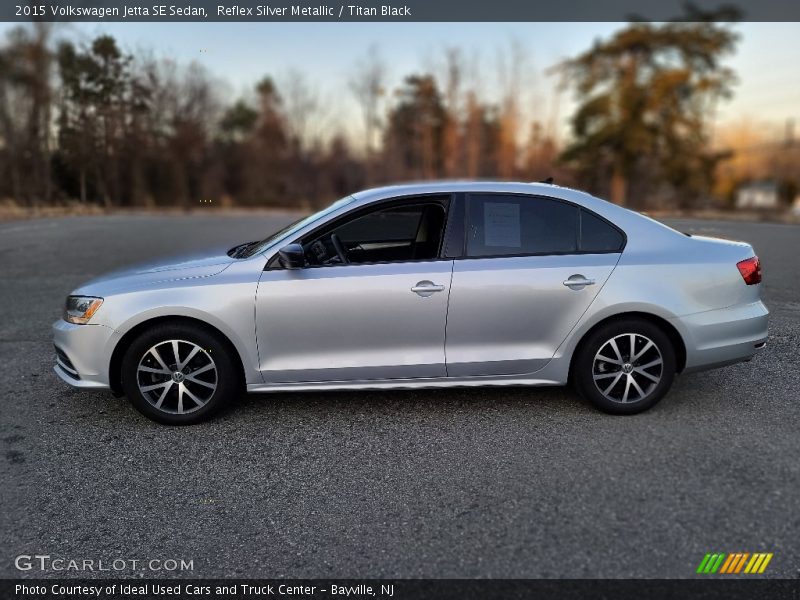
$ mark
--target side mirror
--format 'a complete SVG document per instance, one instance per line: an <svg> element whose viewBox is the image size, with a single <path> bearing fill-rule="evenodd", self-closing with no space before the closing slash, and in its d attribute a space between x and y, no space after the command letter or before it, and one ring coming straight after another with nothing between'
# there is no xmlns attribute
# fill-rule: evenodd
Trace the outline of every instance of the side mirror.
<svg viewBox="0 0 800 600"><path fill-rule="evenodd" d="M295 243L282 247L278 253L278 259L281 266L287 269L300 269L306 266L305 254L302 245Z"/></svg>

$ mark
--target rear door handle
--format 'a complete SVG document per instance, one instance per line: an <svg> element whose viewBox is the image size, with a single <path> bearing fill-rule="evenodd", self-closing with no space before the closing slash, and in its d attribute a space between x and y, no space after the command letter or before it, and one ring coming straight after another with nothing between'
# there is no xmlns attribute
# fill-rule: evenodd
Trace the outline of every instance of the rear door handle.
<svg viewBox="0 0 800 600"><path fill-rule="evenodd" d="M438 285L428 280L424 280L419 282L411 288L411 291L423 297L427 297L431 295L436 292L444 291L445 287L444 285Z"/></svg>
<svg viewBox="0 0 800 600"><path fill-rule="evenodd" d="M589 279L580 274L576 274L571 276L566 280L562 282L564 286L568 287L574 290L581 289L586 286L595 284L595 279Z"/></svg>

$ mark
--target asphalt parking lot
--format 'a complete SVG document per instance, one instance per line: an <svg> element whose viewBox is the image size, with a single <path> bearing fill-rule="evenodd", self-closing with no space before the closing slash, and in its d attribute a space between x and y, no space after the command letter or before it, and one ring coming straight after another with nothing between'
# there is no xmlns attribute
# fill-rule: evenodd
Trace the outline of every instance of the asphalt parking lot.
<svg viewBox="0 0 800 600"><path fill-rule="evenodd" d="M64 296L81 282L107 271L168 254L259 238L285 223L290 216L146 216L120 215L0 223L0 416L0 502L0 577L92 574L17 571L13 558L21 554L44 554L69 560L191 559L194 568L179 574L194 577L690 577L706 552L774 552L767 576L797 578L800 568L800 226L671 220L680 230L746 240L754 245L764 265L765 301L772 313L768 347L750 363L678 378L671 394L650 412L625 418L602 415L566 389L488 389L252 395L216 420L189 428L157 426L108 393L71 390L54 375L50 324L59 316ZM97 575L159 576L162 572L121 571Z"/></svg>

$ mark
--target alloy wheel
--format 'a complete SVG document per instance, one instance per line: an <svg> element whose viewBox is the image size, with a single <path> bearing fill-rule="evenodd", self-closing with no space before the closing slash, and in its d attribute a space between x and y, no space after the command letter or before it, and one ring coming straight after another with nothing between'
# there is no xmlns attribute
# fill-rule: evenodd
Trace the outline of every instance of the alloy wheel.
<svg viewBox="0 0 800 600"><path fill-rule="evenodd" d="M593 379L596 387L606 399L619 403L638 402L646 397L654 390L661 380L664 366L663 358L657 344L647 337L638 333L626 333L615 336L604 343L594 357L592 371Z"/></svg>
<svg viewBox="0 0 800 600"><path fill-rule="evenodd" d="M188 414L200 409L212 398L217 388L218 377L216 364L207 351L195 343L183 340L166 340L155 345L145 352L137 366L137 385L142 395L152 406L160 411L172 414Z"/></svg>

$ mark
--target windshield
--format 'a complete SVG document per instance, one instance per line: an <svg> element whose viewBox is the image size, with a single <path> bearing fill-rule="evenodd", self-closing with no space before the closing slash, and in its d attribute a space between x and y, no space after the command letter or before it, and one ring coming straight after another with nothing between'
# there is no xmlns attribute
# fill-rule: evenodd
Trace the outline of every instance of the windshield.
<svg viewBox="0 0 800 600"><path fill-rule="evenodd" d="M335 202L326 208L318 212L294 222L269 236L263 240L251 243L239 256L243 258L247 258L264 251L280 239L290 236L293 232L297 231L310 224L332 213L342 207L354 201L355 197L349 196Z"/></svg>

